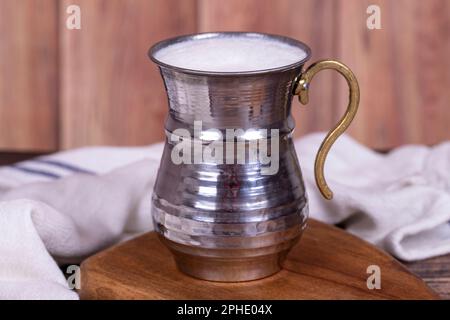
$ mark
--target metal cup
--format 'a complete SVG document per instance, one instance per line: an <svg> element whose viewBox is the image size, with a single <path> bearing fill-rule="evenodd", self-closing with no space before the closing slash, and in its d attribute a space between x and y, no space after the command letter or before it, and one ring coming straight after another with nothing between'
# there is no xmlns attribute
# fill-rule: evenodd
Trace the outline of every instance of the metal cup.
<svg viewBox="0 0 450 320"><path fill-rule="evenodd" d="M345 114L332 131L327 135L318 152L315 165L315 174L318 187L325 198L332 199L332 194L325 181L323 171L326 156L331 146L340 134L347 128L354 117L359 103L359 90L356 78L346 66L337 61L325 60L314 63L306 71L302 71L305 63L310 57L310 48L303 43L286 37L255 33L222 32L182 36L157 43L149 51L150 58L158 65L166 87L170 110L165 126L167 138L159 169L152 200L152 213L155 228L163 242L174 255L177 266L183 272L196 278L225 282L255 280L278 272L288 252L299 239L306 225L308 213L308 203L301 172L292 140L294 121L291 114L291 100L296 94L304 105L308 102L308 90L310 82L316 73L323 69L334 69L345 77L350 88L350 100ZM155 53L169 45L189 40L195 41L200 39L235 36L279 41L301 48L308 55L293 64L273 69L247 72L211 72L186 69L166 64L155 58ZM197 155L195 148L202 152L213 142L223 142L226 147L231 143L225 138L229 129L237 129L232 142L248 147L257 140L263 141L272 147L277 146L277 170L271 174L264 174L267 164L258 158L244 162L234 146L234 156L225 153L217 158L223 162L205 161L174 161L173 155L177 154L179 143L192 144L193 158ZM269 133L263 137L259 136L262 129ZM248 149L244 157L252 158ZM201 129L196 128L197 123L201 123ZM262 151L257 148L256 155Z"/></svg>

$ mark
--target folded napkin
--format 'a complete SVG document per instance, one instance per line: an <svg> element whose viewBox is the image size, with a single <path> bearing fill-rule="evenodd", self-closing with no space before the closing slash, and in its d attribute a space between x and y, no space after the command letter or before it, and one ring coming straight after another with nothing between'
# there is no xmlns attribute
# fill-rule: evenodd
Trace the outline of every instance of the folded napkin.
<svg viewBox="0 0 450 320"><path fill-rule="evenodd" d="M0 299L78 299L77 294L70 289L58 265L78 263L88 256L113 244L152 229L150 210L152 190L163 145L157 144L149 147L124 148L96 147L66 151L0 168ZM326 178L335 196L331 202L322 199L315 185L313 169L315 155L324 134L311 134L295 142L310 201L310 215L317 219L342 226L347 230L387 250L399 258L406 260L421 259L450 252L450 143L443 143L435 147L407 146L399 148L386 155L380 155L359 144L346 135L339 139L330 152L325 168Z"/></svg>

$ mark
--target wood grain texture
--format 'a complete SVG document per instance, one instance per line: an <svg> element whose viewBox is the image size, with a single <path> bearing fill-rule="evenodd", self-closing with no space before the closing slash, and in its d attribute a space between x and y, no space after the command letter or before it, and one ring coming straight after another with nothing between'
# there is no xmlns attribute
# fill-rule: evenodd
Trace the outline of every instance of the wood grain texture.
<svg viewBox="0 0 450 320"><path fill-rule="evenodd" d="M450 139L450 131L447 126L450 121L450 92L446 88L450 88L450 49L449 42L450 4L447 0L417 1L404 0L396 1L383 0L375 2L381 7L382 30L368 30L365 25L367 15L362 14L373 1L351 0L339 3L339 41L338 58L350 65L360 81L361 93L360 111L350 131L356 137L364 143L375 148L390 148L407 143L433 144ZM341 86L337 105L342 108L347 98L345 89Z"/></svg>
<svg viewBox="0 0 450 320"><path fill-rule="evenodd" d="M82 299L409 299L434 299L438 296L420 279L408 271L405 267L390 256L371 245L339 229L310 219L309 224L302 239L289 254L282 271L273 276L261 280L238 283L221 283L198 280L184 275L176 270L175 264L168 250L159 241L155 233L150 233L104 251L87 259L81 266L81 284L80 295ZM381 290L368 290L366 283L368 275L366 271L368 266L376 264L381 268Z"/></svg>
<svg viewBox="0 0 450 320"><path fill-rule="evenodd" d="M57 17L57 7L56 0L1 0L0 5L0 149L7 150L47 151L57 149L58 136L57 127L58 74Z"/></svg>
<svg viewBox="0 0 450 320"><path fill-rule="evenodd" d="M447 255L410 263L406 263L406 267L418 275L435 291L439 294L442 298L450 300L450 254Z"/></svg>
<svg viewBox="0 0 450 320"><path fill-rule="evenodd" d="M163 126L167 111L167 100L163 84L156 66L148 60L147 53L150 45L162 39L184 33L191 33L196 31L196 0L179 1L175 0L136 0L132 1L112 0L81 0L75 2L80 6L82 18L81 30L68 30L64 28L61 34L61 142L63 148L71 148L84 145L102 144L126 145L147 144L163 139ZM61 25L65 25L65 8L74 1L63 1L61 8Z"/></svg>

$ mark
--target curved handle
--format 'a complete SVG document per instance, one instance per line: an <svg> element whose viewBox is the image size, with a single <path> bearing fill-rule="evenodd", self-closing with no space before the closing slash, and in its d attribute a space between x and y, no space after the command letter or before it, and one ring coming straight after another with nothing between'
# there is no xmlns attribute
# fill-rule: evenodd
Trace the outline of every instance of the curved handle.
<svg viewBox="0 0 450 320"><path fill-rule="evenodd" d="M316 183L322 195L328 200L332 199L333 195L324 178L324 165L326 157L331 147L338 137L348 128L356 113L359 105L360 93L358 83L356 78L352 71L345 65L335 60L321 60L311 65L305 72L301 74L297 81L297 85L295 88L294 94L299 95L299 101L303 104L307 104L309 100L308 91L310 83L315 74L324 69L332 69L337 71L344 76L349 87L349 102L345 113L334 128L328 133L325 139L322 143L317 154L315 162L315 175Z"/></svg>

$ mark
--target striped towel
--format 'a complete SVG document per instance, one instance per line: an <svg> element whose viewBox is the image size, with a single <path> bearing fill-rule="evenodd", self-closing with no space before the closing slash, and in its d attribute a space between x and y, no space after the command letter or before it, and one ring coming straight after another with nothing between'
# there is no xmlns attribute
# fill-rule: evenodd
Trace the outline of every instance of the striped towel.
<svg viewBox="0 0 450 320"><path fill-rule="evenodd" d="M65 151L46 156L39 157L12 165L0 167L0 190L5 190L35 182L50 181L78 173L90 174L94 175L103 174L136 161L144 159L151 159L158 162L162 151L163 144L157 144L150 147L88 147Z"/></svg>

